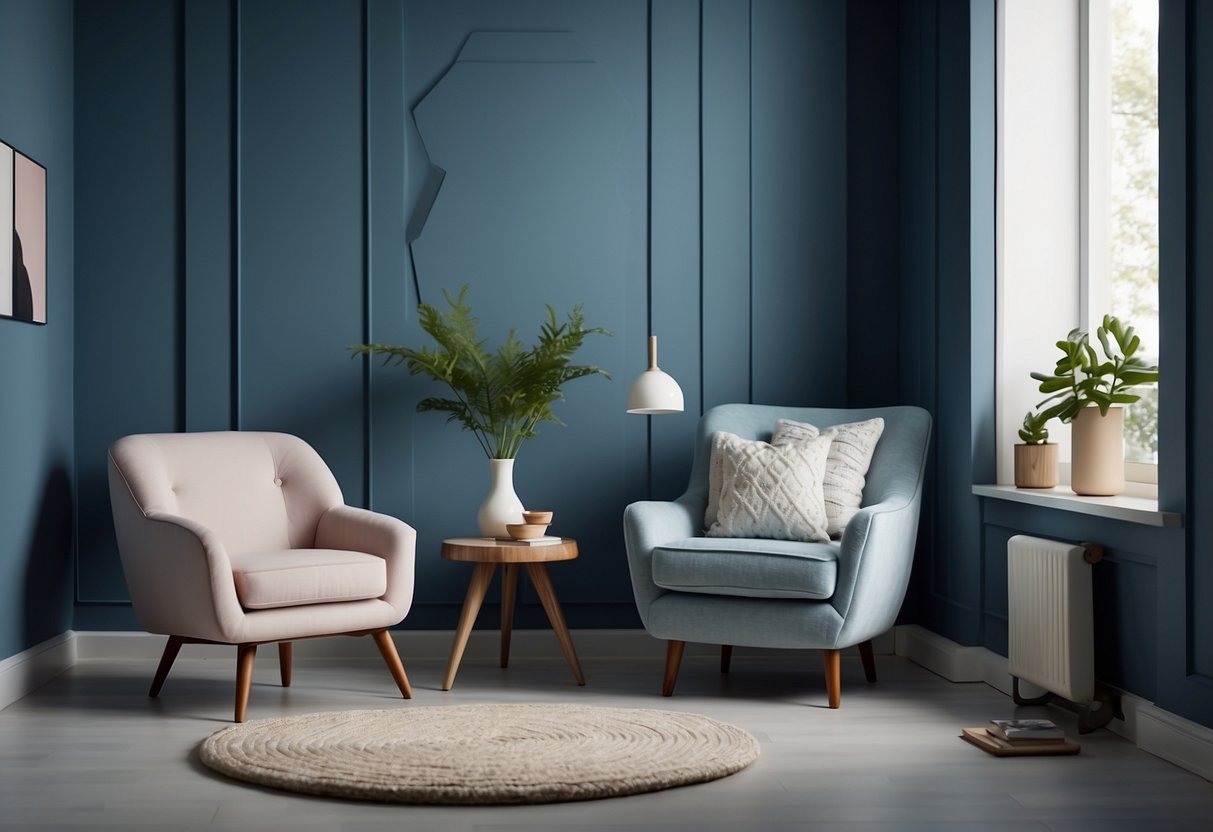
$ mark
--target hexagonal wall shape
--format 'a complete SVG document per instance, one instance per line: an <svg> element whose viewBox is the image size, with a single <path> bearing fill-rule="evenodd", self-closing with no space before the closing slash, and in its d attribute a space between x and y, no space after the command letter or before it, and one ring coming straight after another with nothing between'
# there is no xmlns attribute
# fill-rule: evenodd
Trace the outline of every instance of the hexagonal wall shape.
<svg viewBox="0 0 1213 832"><path fill-rule="evenodd" d="M476 310L493 309L522 327L524 338L547 302L563 312L574 303L584 303L595 321L622 320L630 222L620 151L630 110L597 63L584 59L575 35L555 32L473 32L455 62L412 112L433 169L410 221L409 237L421 299L441 304L441 290L471 284L471 297Z"/></svg>

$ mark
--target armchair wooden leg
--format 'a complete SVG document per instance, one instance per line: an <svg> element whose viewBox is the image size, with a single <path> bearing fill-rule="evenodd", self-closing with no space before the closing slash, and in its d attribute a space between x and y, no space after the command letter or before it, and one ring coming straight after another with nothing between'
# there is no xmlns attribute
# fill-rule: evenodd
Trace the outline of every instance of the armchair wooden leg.
<svg viewBox="0 0 1213 832"><path fill-rule="evenodd" d="M234 721L239 724L244 721L251 687L257 644L247 643L238 645L237 664L236 696L234 714Z"/></svg>
<svg viewBox="0 0 1213 832"><path fill-rule="evenodd" d="M872 642L870 640L860 643L858 646L866 678L869 683L875 683L877 680L876 668Z"/></svg>
<svg viewBox="0 0 1213 832"><path fill-rule="evenodd" d="M721 650L720 672L723 674L727 674L730 670L732 653L733 648L732 645L722 645Z"/></svg>
<svg viewBox="0 0 1213 832"><path fill-rule="evenodd" d="M278 646L281 684L284 687L290 687L292 678L292 643L288 641L278 643Z"/></svg>
<svg viewBox="0 0 1213 832"><path fill-rule="evenodd" d="M184 641L182 637L170 636L167 642L157 669L147 696L151 697L157 697Z"/></svg>
<svg viewBox="0 0 1213 832"><path fill-rule="evenodd" d="M841 688L841 673L840 650L834 649L823 650L823 655L829 708L836 709L840 708Z"/></svg>
<svg viewBox="0 0 1213 832"><path fill-rule="evenodd" d="M662 695L667 697L672 696L680 664L685 647L685 641L669 640L667 646L667 652L662 690Z"/></svg>
<svg viewBox="0 0 1213 832"><path fill-rule="evenodd" d="M402 663L390 634L387 630L379 630L372 634L374 640L382 656L389 668L404 699L412 699L412 690Z"/></svg>

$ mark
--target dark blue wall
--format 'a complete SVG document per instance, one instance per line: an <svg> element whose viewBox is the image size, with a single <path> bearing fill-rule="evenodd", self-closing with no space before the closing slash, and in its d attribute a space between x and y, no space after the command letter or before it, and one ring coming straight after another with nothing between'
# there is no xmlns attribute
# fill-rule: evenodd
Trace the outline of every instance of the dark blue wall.
<svg viewBox="0 0 1213 832"><path fill-rule="evenodd" d="M1213 313L1213 295L1207 277L1213 256L1209 202L1213 187L1213 58L1213 8L1208 4L1163 0L1160 37L1161 247L1160 304L1162 314L1159 508L1184 514L1184 529L1162 529L972 496L971 484L993 481L993 62L995 39L992 0L914 0L901 4L901 141L902 389L905 400L922 404L936 413L935 449L909 618L962 643L983 645L1005 655L1007 643L1006 541L1016 533L1105 544L1107 557L1094 569L1097 679L1155 701L1162 707L1206 725L1213 725L1213 628L1207 599L1213 591L1210 528L1213 493L1199 463L1213 455L1205 414L1213 403L1213 342L1204 323Z"/></svg>
<svg viewBox="0 0 1213 832"><path fill-rule="evenodd" d="M0 660L71 627L72 548L73 400L73 54L72 3L68 0L42 2L0 1L0 139L46 167L48 224L47 247L47 324L42 326L0 318Z"/></svg>
<svg viewBox="0 0 1213 832"><path fill-rule="evenodd" d="M1097 569L1098 677L1213 725L1213 614L1197 602L1213 593L1208 524L1213 494L1196 463L1213 455L1195 414L1209 412L1213 340L1194 323L1208 318L1212 291L1193 276L1208 271L1213 119L1213 13L1207 5L1164 0L1163 31L1162 507L1185 513L1184 530L1162 530L974 498L971 484L994 481L994 0L660 0L611 3L346 1L95 2L77 9L77 129L80 274L76 380L80 583L76 627L134 627L110 530L103 461L107 444L130 431L236 428L288 429L312 441L335 470L349 501L398 515L419 527L417 605L404 627L452 627L468 571L436 557L440 538L469 531L488 477L474 440L413 407L430 388L401 371L348 360L345 346L368 339L421 344L415 306L467 282L487 334L533 333L544 303L584 303L590 321L615 331L582 353L617 378L573 383L560 412L569 427L549 427L519 455L515 484L525 503L556 508L559 532L582 540L584 557L554 573L571 625L636 626L617 519L628 501L679 494L687 476L694 425L702 409L729 400L822 405L923 404L936 418L918 561L904 615L960 642L1006 650L1005 539L1016 532L1109 543L1109 558ZM621 412L626 386L644 364L644 335L661 336L661 362L686 391L687 413L648 420ZM520 623L542 624L531 597Z"/></svg>
<svg viewBox="0 0 1213 832"><path fill-rule="evenodd" d="M436 556L441 538L470 532L487 484L487 465L473 438L413 407L432 388L401 370L351 362L345 347L366 340L421 344L415 306L467 283L485 333L497 339L512 325L532 339L547 302L564 311L576 303L615 336L590 342L579 357L607 368L616 379L574 381L558 410L568 427L547 426L519 455L514 483L525 504L555 508L558 532L581 540L583 557L552 573L572 626L636 626L618 519L628 501L679 494L687 478L695 422L704 407L735 400L824 405L894 403L898 369L881 350L846 359L843 346L874 326L897 325L896 207L883 175L897 167L896 121L881 103L896 100L896 15L891 1L853 11L839 1L659 0L603 3L527 2L150 2L81 3L77 19L79 207L91 220L77 238L82 312L77 345L80 563L77 627L134 627L112 536L104 477L105 447L134 431L229 428L287 430L310 440L333 468L349 501L401 516L419 529L417 601L405 627L453 627L468 571ZM627 385L643 366L648 331L661 337L661 363L685 388L687 413L648 420L622 411ZM540 626L543 616L531 602L520 623Z"/></svg>

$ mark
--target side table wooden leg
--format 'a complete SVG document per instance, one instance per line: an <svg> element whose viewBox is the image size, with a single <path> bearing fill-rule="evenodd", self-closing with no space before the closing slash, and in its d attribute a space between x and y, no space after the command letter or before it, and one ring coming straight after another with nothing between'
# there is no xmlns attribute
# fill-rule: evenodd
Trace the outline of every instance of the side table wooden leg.
<svg viewBox="0 0 1213 832"><path fill-rule="evenodd" d="M443 690L450 690L452 686L469 637L489 585L496 563L479 563L472 576L459 621L443 685Z"/></svg>
<svg viewBox="0 0 1213 832"><path fill-rule="evenodd" d="M566 659L572 670L578 685L585 685L585 679L551 581L544 563L526 563L529 576L539 595L546 613L558 639Z"/></svg>
<svg viewBox="0 0 1213 832"><path fill-rule="evenodd" d="M515 609L518 568L517 564L508 563L503 565L502 588L501 633L500 667L504 668L508 667L512 629L512 622Z"/></svg>

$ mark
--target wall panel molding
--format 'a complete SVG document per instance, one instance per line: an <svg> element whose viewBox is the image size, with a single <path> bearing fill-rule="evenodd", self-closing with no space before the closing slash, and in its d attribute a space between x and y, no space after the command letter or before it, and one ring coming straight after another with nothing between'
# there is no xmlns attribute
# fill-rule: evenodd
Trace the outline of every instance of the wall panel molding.
<svg viewBox="0 0 1213 832"><path fill-rule="evenodd" d="M700 0L650 3L649 74L649 320L652 334L659 336L659 365L677 380L684 392L685 412L657 417L631 417L649 422L649 498L670 500L683 492L688 480L694 448L694 432L701 413L702 320L700 199L701 195L700 117Z"/></svg>
<svg viewBox="0 0 1213 832"><path fill-rule="evenodd" d="M233 424L235 386L232 382L233 352L233 265L236 260L233 243L234 208L233 175L236 126L229 97L234 85L237 59L230 46L235 42L233 4L184 0L183 84L180 106L184 109L183 149L184 171L183 222L185 359L184 363L185 407L184 430L228 430Z"/></svg>
<svg viewBox="0 0 1213 832"><path fill-rule="evenodd" d="M701 373L702 409L724 403L752 401L751 258L751 83L750 0L702 0L700 131L701 177Z"/></svg>

